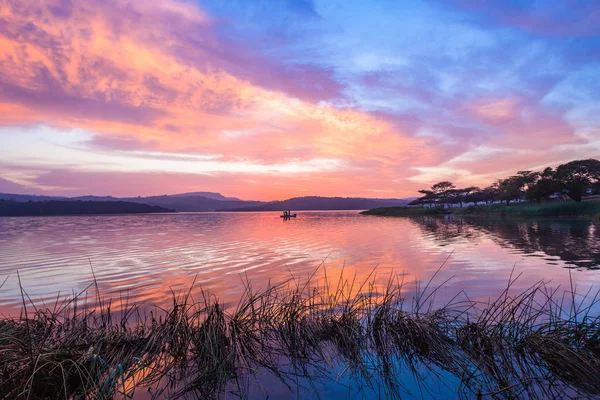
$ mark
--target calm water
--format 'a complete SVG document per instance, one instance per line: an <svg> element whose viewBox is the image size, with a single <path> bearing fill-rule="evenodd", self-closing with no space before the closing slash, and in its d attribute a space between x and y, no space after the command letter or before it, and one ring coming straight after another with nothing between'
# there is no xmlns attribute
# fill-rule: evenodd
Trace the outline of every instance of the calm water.
<svg viewBox="0 0 600 400"><path fill-rule="evenodd" d="M427 282L443 266L433 281L435 285L444 284L437 294L437 301L444 302L463 290L473 299L486 300L503 292L511 275L522 274L513 286L514 291L525 289L543 279L553 287L569 288L571 278L580 293L595 285L600 286L600 228L588 221L478 221L448 218L385 218L360 215L356 212L301 212L297 219L284 221L275 213L210 213L154 215L23 218L0 218L0 284L0 313L17 314L22 302L17 271L28 296L35 302L54 303L58 293L65 296L85 290L93 280L92 267L103 294L118 298L126 293L131 301L168 306L172 290L187 290L195 278L197 283L231 305L243 294L243 279L249 279L255 288L293 278L303 279L315 273L314 280L323 281L325 272L332 282L340 277L362 281L369 279L383 285L392 277L405 280L409 292L415 288L414 281ZM419 385L407 372L402 379L403 386L417 398L456 399L459 381L445 373L431 379L430 388L435 392L422 393ZM340 369L340 378L319 388L319 398L377 399L383 394L358 391L352 377ZM290 391L272 377L260 375L257 392L249 394L251 398L266 398L265 386L271 398L290 398ZM298 393L299 398L314 398L314 391Z"/></svg>
<svg viewBox="0 0 600 400"><path fill-rule="evenodd" d="M428 280L447 259L435 282L440 284L450 278L439 295L448 298L464 289L472 298L487 298L503 291L513 268L521 275L514 289L525 288L542 279L567 288L569 284L569 270L580 291L600 281L600 247L600 228L588 221L479 221L427 218L385 218L360 215L356 212L301 212L296 220L282 221L276 213L205 213L154 215L21 218L0 218L0 283L6 280L0 291L0 311L11 314L20 308L21 300L17 272L29 297L35 301L53 302L59 292L64 295L84 290L92 280L92 265L103 293L117 295L127 292L130 299L155 304L168 304L171 291L189 288L195 276L199 285L231 303L243 292L242 277L247 277L255 287L285 280L291 277L304 278L316 271L315 280L323 279L323 262L329 278L336 278L343 273L345 278L363 280L375 269L375 280L383 283L396 274L407 282Z"/></svg>

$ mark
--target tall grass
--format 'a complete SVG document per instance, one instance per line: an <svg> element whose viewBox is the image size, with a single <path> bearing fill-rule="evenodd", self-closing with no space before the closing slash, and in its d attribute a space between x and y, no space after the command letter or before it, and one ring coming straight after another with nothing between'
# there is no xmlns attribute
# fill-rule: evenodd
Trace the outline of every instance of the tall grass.
<svg viewBox="0 0 600 400"><path fill-rule="evenodd" d="M485 303L476 302L461 294L440 307L434 307L434 298L439 288L428 284L409 300L404 297L405 284L391 279L387 287L379 288L372 283L340 280L334 284L326 279L321 285L293 280L257 291L246 281L244 297L229 311L214 297L203 291L196 300L191 291L172 294L172 306L144 311L138 306L129 304L115 312L111 300L101 297L96 284L85 292L66 301L57 301L52 308L36 308L23 291L23 308L19 317L0 319L0 398L18 399L77 398L96 399L129 398L138 391L149 391L151 398L218 398L231 391L246 397L254 375L269 373L293 391L303 382L338 379L331 366L340 365L366 388L383 391L386 398L400 398L405 390L401 377L410 372L424 386L430 385L439 370L449 373L461 382L458 395L463 398L476 398L479 394L496 398L593 398L600 395L600 320L592 312L597 304L597 297L589 293L579 298L571 291L561 295L541 282L520 293L513 293L511 280L500 297Z"/></svg>
<svg viewBox="0 0 600 400"><path fill-rule="evenodd" d="M563 202L536 204L529 203L521 204L517 203L509 206L502 204L483 205L477 206L472 205L461 209L453 209L454 213L469 215L493 215L505 217L515 216L530 217L565 216L591 216L600 213L600 202Z"/></svg>

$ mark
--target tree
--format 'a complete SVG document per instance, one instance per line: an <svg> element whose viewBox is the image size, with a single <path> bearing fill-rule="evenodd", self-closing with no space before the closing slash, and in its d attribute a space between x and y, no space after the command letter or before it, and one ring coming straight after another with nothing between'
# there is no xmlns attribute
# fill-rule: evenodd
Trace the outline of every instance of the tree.
<svg viewBox="0 0 600 400"><path fill-rule="evenodd" d="M435 193L438 194L444 193L450 190L455 189L455 185L452 182L448 181L441 181L431 186L431 190Z"/></svg>
<svg viewBox="0 0 600 400"><path fill-rule="evenodd" d="M439 201L444 206L451 202L452 191L455 189L455 185L449 181L441 181L431 186L431 191L436 195L438 203Z"/></svg>
<svg viewBox="0 0 600 400"><path fill-rule="evenodd" d="M461 189L453 189L449 191L449 195L453 204L460 204L461 209L464 202L470 202L467 199L471 194L479 191L480 189L476 187L468 187Z"/></svg>
<svg viewBox="0 0 600 400"><path fill-rule="evenodd" d="M424 190L419 190L418 192L425 195L412 201L407 205L430 205L436 202L436 197L435 193L430 190L422 189Z"/></svg>
<svg viewBox="0 0 600 400"><path fill-rule="evenodd" d="M587 159L585 160L577 160L564 164L558 166L555 173L556 179L569 197L578 202L580 202L587 189L600 181L600 161L593 159Z"/></svg>
<svg viewBox="0 0 600 400"><path fill-rule="evenodd" d="M553 179L547 178L541 178L533 185L528 188L526 192L528 198L535 200L538 204L544 199L559 191L561 187L559 183Z"/></svg>
<svg viewBox="0 0 600 400"><path fill-rule="evenodd" d="M425 195L409 203L409 205L439 204L441 203L443 205L449 202L449 198L451 194L451 191L455 189L455 185L448 181L442 181L431 186L431 190L425 189L419 190L419 193Z"/></svg>
<svg viewBox="0 0 600 400"><path fill-rule="evenodd" d="M540 173L538 173L538 178L533 184L529 184L526 193L528 198L534 200L538 203L541 203L542 200L561 190L560 184L554 179L554 171L551 167L547 167Z"/></svg>
<svg viewBox="0 0 600 400"><path fill-rule="evenodd" d="M505 201L508 206L510 201L524 197L525 193L530 187L534 186L540 175L539 173L530 171L519 171L517 174L508 178L499 180L495 183L495 187L497 190L499 199Z"/></svg>
<svg viewBox="0 0 600 400"><path fill-rule="evenodd" d="M514 175L497 181L492 186L481 189L474 187L468 187L463 189L457 188L451 181L442 181L432 185L430 189L418 190L423 196L409 204L436 205L458 204L462 207L464 202L475 203L484 202L488 204L500 200L509 205L511 201L518 199L526 199L534 200L539 203L553 194L558 193L564 201L567 195L576 201L580 201L586 193L595 194L600 194L600 161L595 159L588 159L584 160L577 160L558 166L555 171L551 166L540 172L526 170L518 172Z"/></svg>
<svg viewBox="0 0 600 400"><path fill-rule="evenodd" d="M498 192L496 188L492 186L490 186L485 188L481 191L482 199L486 204L489 204L495 202L498 198Z"/></svg>
<svg viewBox="0 0 600 400"><path fill-rule="evenodd" d="M540 173L540 177L543 178L548 178L546 179L554 178L555 171L554 170L552 167L547 167Z"/></svg>
<svg viewBox="0 0 600 400"><path fill-rule="evenodd" d="M479 202L483 202L489 204L497 200L497 189L491 186L483 189L474 188L476 189L464 197L466 202L478 204Z"/></svg>
<svg viewBox="0 0 600 400"><path fill-rule="evenodd" d="M519 171L516 176L511 177L515 179L516 183L520 185L520 190L525 191L531 186L534 185L539 178L540 177L540 173L529 171Z"/></svg>
<svg viewBox="0 0 600 400"><path fill-rule="evenodd" d="M498 199L506 202L506 205L510 205L510 201L520 198L522 195L522 182L517 176L513 176L508 178L499 180L494 184L494 188L495 188L498 194Z"/></svg>

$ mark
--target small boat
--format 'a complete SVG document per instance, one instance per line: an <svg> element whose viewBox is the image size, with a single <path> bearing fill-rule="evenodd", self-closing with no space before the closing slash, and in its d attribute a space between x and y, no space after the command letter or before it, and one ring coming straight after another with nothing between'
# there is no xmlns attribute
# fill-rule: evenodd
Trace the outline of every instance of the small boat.
<svg viewBox="0 0 600 400"><path fill-rule="evenodd" d="M290 214L288 215L281 215L280 218L288 219L289 218L296 218L296 214Z"/></svg>

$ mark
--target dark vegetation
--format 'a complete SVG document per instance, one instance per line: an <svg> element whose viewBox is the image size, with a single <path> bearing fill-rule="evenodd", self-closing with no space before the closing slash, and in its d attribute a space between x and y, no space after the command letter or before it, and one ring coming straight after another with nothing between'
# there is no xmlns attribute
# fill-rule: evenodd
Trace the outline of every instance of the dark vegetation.
<svg viewBox="0 0 600 400"><path fill-rule="evenodd" d="M44 216L67 215L102 214L119 214L142 213L150 213L173 212L172 210L156 206L119 201L104 202L86 201L60 201L56 200L19 202L11 200L0 199L0 216Z"/></svg>
<svg viewBox="0 0 600 400"><path fill-rule="evenodd" d="M455 209L454 213L461 215L484 216L488 216L495 215L503 217L508 217L512 216L521 217L539 217L556 216L560 217L579 216L593 216L600 212L600 201L591 201L587 202L560 202L539 204L527 203L520 203L509 206L502 204L479 205L479 206L472 205L461 209Z"/></svg>
<svg viewBox="0 0 600 400"><path fill-rule="evenodd" d="M600 161L593 159L576 160L559 166L555 169L549 167L540 172L526 171L520 171L516 175L496 181L493 185L482 189L477 187L457 188L452 182L444 181L432 185L430 189L425 189L418 191L424 195L410 203L411 205L444 206L458 205L462 207L464 203L482 204L489 204L497 202L503 202L509 206L511 202L528 200L540 203L552 197L563 201L568 198L580 203L586 194L600 194Z"/></svg>
<svg viewBox="0 0 600 400"><path fill-rule="evenodd" d="M482 304L465 296L456 297L443 307L432 307L437 290L428 284L409 301L405 301L402 282L392 282L381 291L372 284L341 281L334 285L313 286L310 282L293 281L256 292L246 283L246 293L234 309L228 310L215 298L205 293L196 302L190 292L175 295L171 308L146 311L121 299L121 311L112 311L114 305L98 294L93 302L84 295L58 302L51 308L36 308L23 290L23 308L20 317L0 319L0 397L13 399L84 398L96 399L129 398L137 391L149 391L151 399L187 397L209 399L228 394L244 398L254 375L268 373L288 386L291 392L299 388L299 377L309 385L339 378L331 366L341 364L354 381L386 398L400 398L405 391L401 378L412 373L426 395L429 386L444 378L438 373L450 374L460 381L459 397L473 399L479 395L502 399L531 399L597 398L600 394L600 320L591 313L597 305L597 296L590 294L581 298L571 291L560 294L539 283L521 293L512 293L510 286L496 299Z"/></svg>
<svg viewBox="0 0 600 400"><path fill-rule="evenodd" d="M475 187L457 188L451 181L443 181L432 185L430 189L424 189L419 191L423 196L409 203L409 207L376 208L363 213L370 215L390 216L435 215L441 213L433 210L438 209L463 215L540 217L547 216L571 216L582 215L594 217L600 212L600 202L582 204L582 200L600 200L600 172L600 161L593 159L573 161L560 165L555 169L549 167L540 172L520 171L514 176L499 180L492 185L482 189ZM413 211L418 206L428 211Z"/></svg>
<svg viewBox="0 0 600 400"><path fill-rule="evenodd" d="M503 203L496 203L484 205L469 205L463 208L423 207L385 207L377 208L361 212L361 214L367 215L384 216L412 216L427 215L431 216L453 214L464 216L507 217L562 217L585 216L600 221L600 199L597 201L573 202L557 202L537 204L538 203L515 203L511 205L507 205Z"/></svg>

